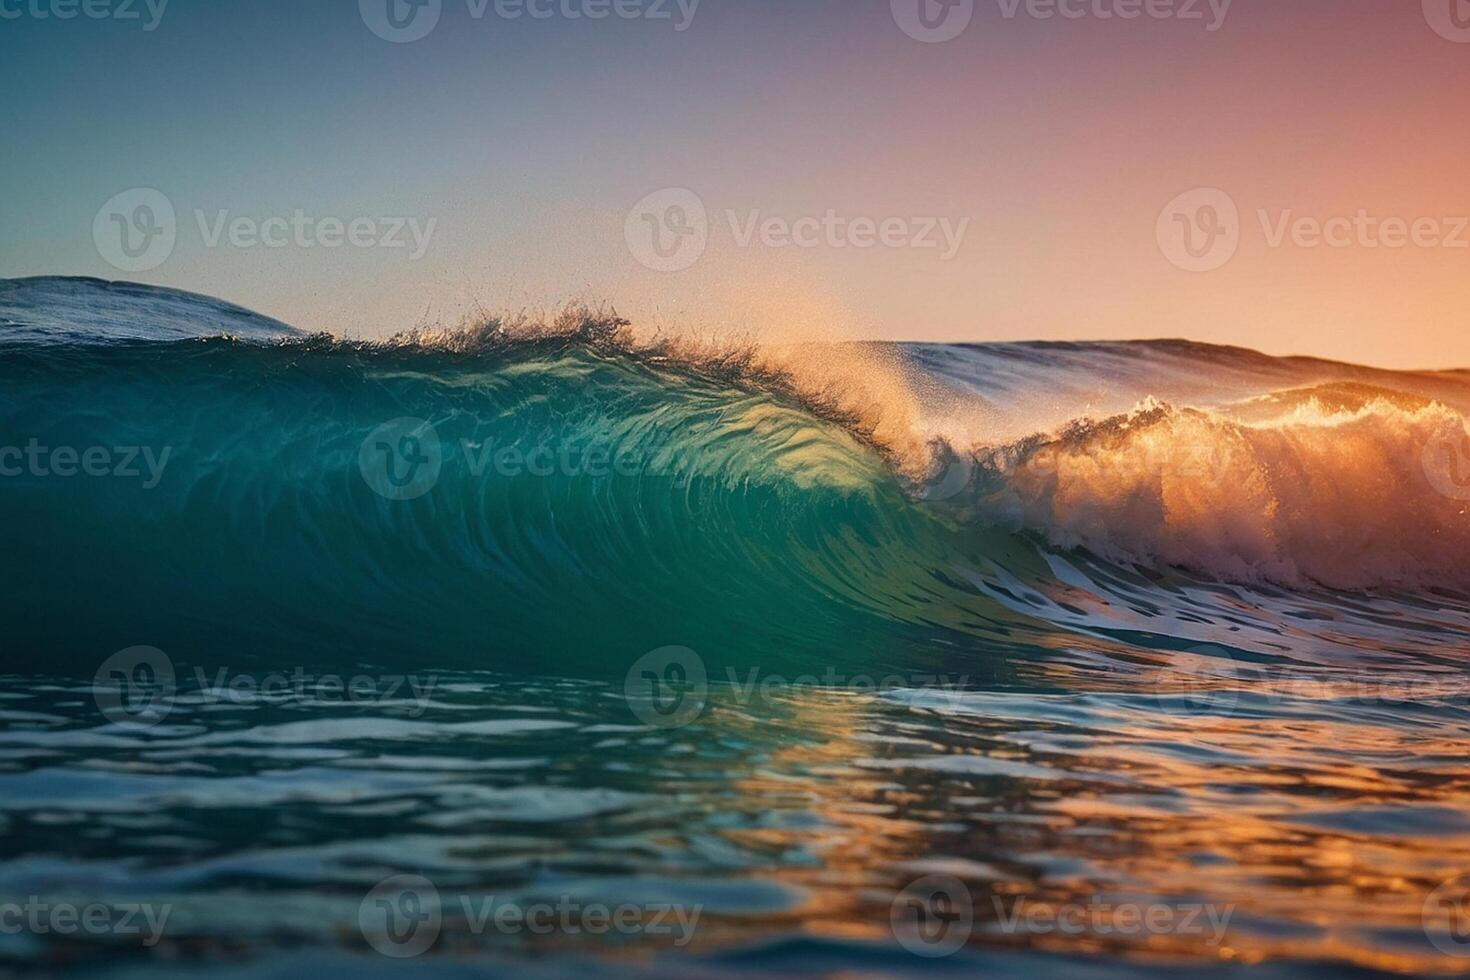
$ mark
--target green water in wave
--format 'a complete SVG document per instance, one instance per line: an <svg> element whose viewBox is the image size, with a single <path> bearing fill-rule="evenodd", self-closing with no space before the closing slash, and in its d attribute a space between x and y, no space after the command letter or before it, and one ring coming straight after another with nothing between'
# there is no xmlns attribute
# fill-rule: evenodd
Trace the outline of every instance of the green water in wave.
<svg viewBox="0 0 1470 980"><path fill-rule="evenodd" d="M23 351L0 367L0 417L44 446L107 447L117 465L134 446L136 475L66 478L26 473L7 481L7 511L17 532L4 589L16 604L11 640L48 657L93 658L96 650L147 643L206 659L340 652L395 663L431 652L438 661L498 669L595 668L668 642L697 646L716 662L818 661L913 667L954 644L982 650L1022 623L964 583L959 571L989 557L1020 571L1040 565L1028 547L1005 535L950 523L937 509L913 503L876 450L779 396L653 368L628 356L556 341L470 355L299 342L270 346L214 341Z"/></svg>

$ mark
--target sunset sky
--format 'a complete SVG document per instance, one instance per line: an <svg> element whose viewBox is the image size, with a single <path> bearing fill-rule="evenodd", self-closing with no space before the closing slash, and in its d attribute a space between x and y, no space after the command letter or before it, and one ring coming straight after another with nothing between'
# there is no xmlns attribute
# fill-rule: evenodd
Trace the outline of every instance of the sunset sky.
<svg viewBox="0 0 1470 980"><path fill-rule="evenodd" d="M1060 0L1075 17L1042 17L1056 1L964 0L948 11L933 0L620 0L627 16L566 16L613 8L606 0L469 0L439 0L438 20L423 38L396 44L370 29L390 0L207 2L133 3L140 19L37 16L52 0L3 0L0 4L0 125L7 135L0 159L0 276L71 274L134 279L213 294L309 329L374 337L426 322L454 322L473 308L553 307L573 298L610 302L635 320L889 338L964 341L1178 336L1397 367L1470 367L1470 4L1462 0L1152 0ZM176 211L175 245L154 268L129 273L108 262L95 234L105 202L135 187L158 190ZM707 214L707 246L673 272L650 268L637 243L639 202L668 187L690 190ZM301 209L313 235L366 218L375 242L401 223L400 246L262 245L247 229ZM1216 249L1194 257L1171 235L1213 228ZM917 3L929 4L928 21L963 31L947 41L925 41ZM780 230L808 218L810 247L787 243ZM1336 223L1328 245L1297 219ZM213 231L240 217L248 224L236 242ZM888 243L864 243L864 224L888 229ZM553 16L501 16L526 3ZM428 233L419 257L410 228Z"/></svg>

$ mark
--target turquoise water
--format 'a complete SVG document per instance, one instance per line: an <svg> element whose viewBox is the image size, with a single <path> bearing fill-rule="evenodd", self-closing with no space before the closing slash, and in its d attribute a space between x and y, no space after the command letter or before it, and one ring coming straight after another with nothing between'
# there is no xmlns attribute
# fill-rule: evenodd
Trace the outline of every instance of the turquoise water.
<svg viewBox="0 0 1470 980"><path fill-rule="evenodd" d="M1470 628L1460 456L1464 375L1403 375L1184 344L875 347L938 403L984 411L994 437L967 445L934 436L928 470L838 401L741 358L692 360L627 343L611 317L529 337L502 330L372 345L312 337L206 298L76 279L0 282L0 481L6 557L0 568L0 963L27 971L451 972L472 969L740 974L1004 972L1129 975L1179 967L1296 974L1465 970L1461 875L1470 871L1465 646ZM99 906L93 928L55 915Z"/></svg>

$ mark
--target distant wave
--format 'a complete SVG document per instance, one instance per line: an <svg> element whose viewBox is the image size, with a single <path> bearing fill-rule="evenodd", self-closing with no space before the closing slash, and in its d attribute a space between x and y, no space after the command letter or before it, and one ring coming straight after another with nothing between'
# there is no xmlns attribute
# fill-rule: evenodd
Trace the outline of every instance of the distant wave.
<svg viewBox="0 0 1470 980"><path fill-rule="evenodd" d="M156 341L225 336L261 340L301 336L299 331L281 322L227 302L199 294L126 282L114 282L82 277L37 277L0 281L0 343L12 346L23 344L102 344L126 341Z"/></svg>

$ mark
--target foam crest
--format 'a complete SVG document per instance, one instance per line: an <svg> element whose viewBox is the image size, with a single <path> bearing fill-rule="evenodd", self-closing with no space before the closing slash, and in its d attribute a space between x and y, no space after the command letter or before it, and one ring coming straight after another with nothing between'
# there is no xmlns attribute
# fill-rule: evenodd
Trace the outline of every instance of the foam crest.
<svg viewBox="0 0 1470 980"><path fill-rule="evenodd" d="M657 329L637 326L608 308L570 306L551 316L526 314L483 316L451 328L420 328L368 346L390 349L433 349L461 355L508 351L533 345L574 346L632 357L653 370L674 371L782 397L824 420L836 423L884 456L907 480L921 480L932 465L939 438L967 445L968 431L954 421L965 413L960 398L945 401L945 421L935 421L933 403L942 401L926 390L926 379L894 346L827 339L793 340L791 331L780 331L781 341L770 341L751 333Z"/></svg>
<svg viewBox="0 0 1470 980"><path fill-rule="evenodd" d="M1325 586L1336 589L1470 587L1470 442L1462 415L1438 403L1336 391L1331 398L1287 397L1274 400L1281 412L1247 421L1222 411L1181 408L1149 399L1123 415L1074 423L1054 436L1033 438L986 455L977 506L984 519L1037 532L1055 547L1085 548L1111 560L1182 568L1231 581ZM1262 402L1250 406L1260 417Z"/></svg>

